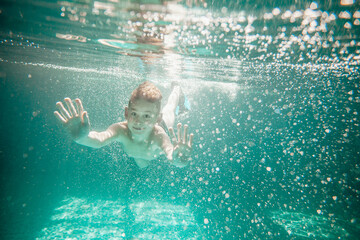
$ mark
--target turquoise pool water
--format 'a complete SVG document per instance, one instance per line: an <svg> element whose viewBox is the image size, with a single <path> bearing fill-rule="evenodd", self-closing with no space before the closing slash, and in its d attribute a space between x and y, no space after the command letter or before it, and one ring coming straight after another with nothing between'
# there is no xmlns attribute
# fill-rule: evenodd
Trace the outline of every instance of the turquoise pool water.
<svg viewBox="0 0 360 240"><path fill-rule="evenodd" d="M1 192L0 239L283 239L357 239L360 234L359 81L360 46L359 38L360 14L358 1L227 1L132 1L110 0L46 1L6 0L0 2L0 44L1 116L0 120ZM114 144L99 150L86 148L71 141L54 117L55 103L65 97L81 98L89 114L93 130L102 130L114 122L122 120L129 95L136 86L147 79L154 82L167 98L171 81L179 81L192 105L192 111L179 116L178 121L188 124L195 135L192 165L182 169L171 167L162 157L144 170L140 170L119 146Z"/></svg>

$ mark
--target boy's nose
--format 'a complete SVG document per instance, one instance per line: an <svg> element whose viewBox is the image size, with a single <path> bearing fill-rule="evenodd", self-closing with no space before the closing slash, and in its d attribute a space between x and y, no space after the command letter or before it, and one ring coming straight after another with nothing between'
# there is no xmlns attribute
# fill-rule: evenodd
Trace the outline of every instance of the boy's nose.
<svg viewBox="0 0 360 240"><path fill-rule="evenodd" d="M141 118L138 116L137 115L134 119L134 122L139 123L141 123Z"/></svg>

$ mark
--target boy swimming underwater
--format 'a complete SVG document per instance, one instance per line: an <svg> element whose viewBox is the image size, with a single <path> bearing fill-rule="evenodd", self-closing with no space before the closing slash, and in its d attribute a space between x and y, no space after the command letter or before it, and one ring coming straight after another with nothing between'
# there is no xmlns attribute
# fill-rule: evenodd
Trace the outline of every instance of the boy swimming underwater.
<svg viewBox="0 0 360 240"><path fill-rule="evenodd" d="M173 84L171 93L167 103L161 112L161 103L162 95L159 89L152 83L146 81L138 86L132 93L127 107L125 107L125 117L126 121L113 124L106 130L102 132L90 131L90 123L88 113L84 111L82 103L80 99L75 99L75 106L70 98L64 98L66 108L61 101L56 103L58 111L53 112L57 118L70 133L75 142L82 145L94 148L100 148L116 141L121 143L126 153L133 158L140 168L147 167L151 161L163 154L165 154L170 163L178 167L185 167L189 163L191 156L193 134L188 134L188 126L184 124L184 128L182 132L182 124L177 124L177 136L173 129L175 118L175 113L177 108L184 105L184 95L179 85ZM166 127L169 131L169 135L166 133ZM171 135L172 141L169 139Z"/></svg>

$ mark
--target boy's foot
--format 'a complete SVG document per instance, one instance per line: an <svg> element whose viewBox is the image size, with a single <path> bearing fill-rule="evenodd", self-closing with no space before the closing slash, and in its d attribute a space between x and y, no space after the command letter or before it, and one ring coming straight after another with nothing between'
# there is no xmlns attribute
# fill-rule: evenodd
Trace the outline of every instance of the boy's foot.
<svg viewBox="0 0 360 240"><path fill-rule="evenodd" d="M171 84L171 88L174 89L175 87L179 87L180 89L180 93L179 102L175 112L176 115L180 115L179 114L190 110L191 109L191 105L186 96L183 92L178 82L172 82Z"/></svg>

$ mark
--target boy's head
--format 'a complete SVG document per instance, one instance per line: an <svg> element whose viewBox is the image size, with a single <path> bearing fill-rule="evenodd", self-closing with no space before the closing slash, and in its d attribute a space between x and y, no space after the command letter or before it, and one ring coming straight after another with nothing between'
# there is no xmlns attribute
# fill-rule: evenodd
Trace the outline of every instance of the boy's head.
<svg viewBox="0 0 360 240"><path fill-rule="evenodd" d="M153 129L156 123L161 120L161 116L160 112L161 108L161 103L162 95L159 89L153 84L147 81L138 86L132 93L129 102L128 107L125 108L125 117L128 123L129 128L132 133L137 135L141 135L150 133Z"/></svg>
<svg viewBox="0 0 360 240"><path fill-rule="evenodd" d="M158 108L159 112L160 112L162 95L160 90L152 83L148 81L145 81L136 88L132 93L129 102L128 107L137 100L142 99L149 102L154 103L155 103Z"/></svg>

